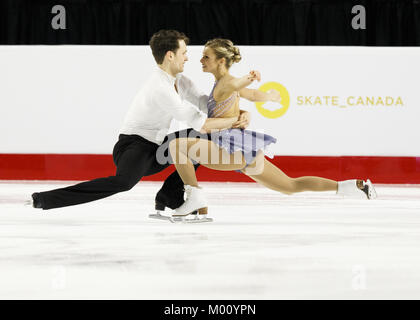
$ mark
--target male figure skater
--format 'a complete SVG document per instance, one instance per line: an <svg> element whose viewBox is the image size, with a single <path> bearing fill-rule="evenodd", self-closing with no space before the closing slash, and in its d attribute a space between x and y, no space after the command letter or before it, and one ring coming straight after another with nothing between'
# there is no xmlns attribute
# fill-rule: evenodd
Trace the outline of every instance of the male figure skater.
<svg viewBox="0 0 420 320"><path fill-rule="evenodd" d="M168 167L170 163L159 163L156 158L156 152L158 148L165 140L172 119L183 121L192 127L187 132L194 130L199 131L204 125L212 123L213 119L207 119L207 102L208 96L200 93L189 79L181 74L184 69L184 65L187 60L186 49L188 39L183 33L173 30L161 30L153 35L149 43L158 66L135 98L125 118L118 140L113 149L113 159L117 169L114 176L96 179L67 187L44 192L39 192L32 194L32 204L34 208L50 209L80 204L104 198L120 192L129 190L136 185L142 177L155 174ZM159 205L177 209L183 202L183 183L175 170L155 198ZM244 112L238 122L242 122L249 116ZM185 99L199 108L184 103Z"/></svg>

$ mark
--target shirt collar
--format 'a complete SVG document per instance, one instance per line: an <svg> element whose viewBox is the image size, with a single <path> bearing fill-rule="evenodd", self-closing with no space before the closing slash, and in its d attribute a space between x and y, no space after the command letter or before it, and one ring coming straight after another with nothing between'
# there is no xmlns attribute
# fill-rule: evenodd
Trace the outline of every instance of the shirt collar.
<svg viewBox="0 0 420 320"><path fill-rule="evenodd" d="M175 83L178 77L178 74L177 77L174 77L160 68L161 67L157 67L157 69L158 73L166 79L173 85L175 85Z"/></svg>

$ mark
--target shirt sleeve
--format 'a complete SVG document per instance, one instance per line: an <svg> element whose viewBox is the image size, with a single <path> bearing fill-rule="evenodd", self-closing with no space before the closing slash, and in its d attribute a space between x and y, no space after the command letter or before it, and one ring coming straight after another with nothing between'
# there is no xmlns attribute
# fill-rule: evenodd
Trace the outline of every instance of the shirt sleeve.
<svg viewBox="0 0 420 320"><path fill-rule="evenodd" d="M179 121L185 122L190 126L197 131L200 131L204 124L208 115L190 105L183 103L181 99L175 91L167 90L165 87L161 90L157 90L154 96L154 104L158 107L167 112L174 118Z"/></svg>
<svg viewBox="0 0 420 320"><path fill-rule="evenodd" d="M209 96L200 91L190 79L184 76L181 77L186 94L185 95L185 99L191 103L196 106L203 112L207 114L208 112L207 104L208 102Z"/></svg>

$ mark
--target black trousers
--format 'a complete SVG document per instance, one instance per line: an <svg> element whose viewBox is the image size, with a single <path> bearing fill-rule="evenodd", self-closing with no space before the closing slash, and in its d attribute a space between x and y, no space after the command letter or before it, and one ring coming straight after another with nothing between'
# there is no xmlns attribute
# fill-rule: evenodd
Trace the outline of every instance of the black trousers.
<svg viewBox="0 0 420 320"><path fill-rule="evenodd" d="M107 197L123 191L128 191L136 185L142 177L152 175L161 171L168 167L170 163L159 164L156 158L156 152L160 146L137 135L120 135L118 141L114 147L113 152L113 159L116 166L116 175L92 180L67 187L39 193L38 198L41 204L42 209L50 209L80 204L89 202ZM176 170L165 182L162 188L159 192L156 198L164 199L168 207L175 208L180 206L183 202L183 183ZM203 135L191 129L183 130L166 137L162 145L166 144L172 139L181 136L185 136L191 133L206 139L207 135Z"/></svg>

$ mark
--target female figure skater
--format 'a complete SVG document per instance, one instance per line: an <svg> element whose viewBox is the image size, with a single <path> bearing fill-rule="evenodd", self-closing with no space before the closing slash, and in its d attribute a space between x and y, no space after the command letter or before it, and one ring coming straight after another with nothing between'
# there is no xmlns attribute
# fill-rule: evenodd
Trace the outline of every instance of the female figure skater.
<svg viewBox="0 0 420 320"><path fill-rule="evenodd" d="M256 90L245 88L256 80L260 81L260 72L252 71L243 77L237 78L228 73L232 64L241 60L240 50L228 39L214 39L206 42L201 61L203 72L208 72L214 75L215 83L208 101L208 118L224 118L226 129L216 130L210 126L204 126L202 131L210 132L211 139L179 138L171 141L169 149L176 168L184 183L187 196L185 203L175 210L173 217L185 216L198 209L202 212L206 212L207 200L198 184L191 159L211 169L220 170L239 170L257 182L271 189L288 195L305 191L335 191L339 194L354 196L360 196L370 199L376 197L376 193L370 181L356 180L336 181L319 177L307 176L296 178L289 177L264 157L264 148L270 144L275 143L276 139L268 135L231 127L238 120L239 112L239 97L252 101L271 101L280 102L280 96L277 91L273 90L266 93Z"/></svg>

